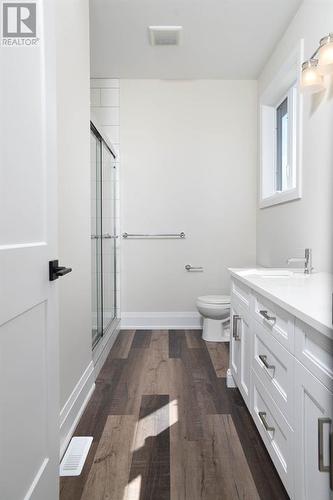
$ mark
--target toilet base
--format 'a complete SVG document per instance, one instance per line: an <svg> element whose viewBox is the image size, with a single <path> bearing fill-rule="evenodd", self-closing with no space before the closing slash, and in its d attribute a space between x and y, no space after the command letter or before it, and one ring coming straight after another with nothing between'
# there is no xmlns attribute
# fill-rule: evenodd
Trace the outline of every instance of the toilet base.
<svg viewBox="0 0 333 500"><path fill-rule="evenodd" d="M224 321L207 318L203 318L203 331L202 336L203 340L210 342L230 342L230 330L228 321Z"/></svg>

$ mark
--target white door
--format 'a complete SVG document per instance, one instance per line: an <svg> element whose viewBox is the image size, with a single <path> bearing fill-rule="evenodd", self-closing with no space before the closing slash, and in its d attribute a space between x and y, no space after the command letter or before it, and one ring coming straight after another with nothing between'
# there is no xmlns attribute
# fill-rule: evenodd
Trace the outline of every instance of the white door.
<svg viewBox="0 0 333 500"><path fill-rule="evenodd" d="M297 361L295 361L295 403L295 416L296 420L295 431L295 500L331 500L333 494L332 490L333 486L332 481L333 470L332 457L330 453L333 425L333 394L315 377Z"/></svg>
<svg viewBox="0 0 333 500"><path fill-rule="evenodd" d="M59 428L58 373L57 284L48 280L48 261L57 257L56 195L55 84L55 53L53 0L36 1L37 37L36 44L25 46L1 46L0 51L0 498L4 500L58 500ZM30 3L23 8L15 1L9 15L11 33L31 33L34 27ZM1 2L1 22L3 21L3 6Z"/></svg>

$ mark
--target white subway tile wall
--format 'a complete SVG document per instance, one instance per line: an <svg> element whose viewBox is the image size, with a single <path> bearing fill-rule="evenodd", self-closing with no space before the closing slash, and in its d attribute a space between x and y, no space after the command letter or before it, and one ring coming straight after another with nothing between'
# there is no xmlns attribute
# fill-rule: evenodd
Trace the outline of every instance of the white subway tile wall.
<svg viewBox="0 0 333 500"><path fill-rule="evenodd" d="M100 89L91 89L90 92L90 102L91 106L100 106L101 98L101 93Z"/></svg>
<svg viewBox="0 0 333 500"><path fill-rule="evenodd" d="M104 88L100 89L100 104L103 106L108 106L115 107L119 106L119 88L115 89L111 88Z"/></svg>
<svg viewBox="0 0 333 500"><path fill-rule="evenodd" d="M103 126L103 130L107 137L112 143L119 144L119 125L111 125L113 126L106 125L108 126Z"/></svg>
<svg viewBox="0 0 333 500"><path fill-rule="evenodd" d="M119 79L109 78L98 78L96 79L91 79L90 102L92 112L103 132L111 143L117 156L114 169L109 169L107 164L103 170L103 191L104 199L115 200L115 210L111 206L106 205L104 216L107 219L111 217L117 235L120 235L120 163L119 152L120 154L119 123L120 99L119 100L120 89ZM120 261L120 253L121 238L116 239L116 254L117 258L116 277L116 287L117 317L120 318L120 272L121 268ZM114 275L110 271L113 269L108 269L106 274L110 279L110 283L106 283L104 290L106 294L112 293ZM114 182L114 192L111 188L111 182ZM91 270L96 273L96 268ZM105 252L108 254L107 247Z"/></svg>
<svg viewBox="0 0 333 500"><path fill-rule="evenodd" d="M105 88L115 88L119 89L119 83L120 85L119 79L99 78L94 78L96 79L91 79L91 88L100 88L98 89Z"/></svg>
<svg viewBox="0 0 333 500"><path fill-rule="evenodd" d="M105 107L97 106L92 106L92 110L97 119L98 123L102 126L113 126L118 128L119 126L119 107L113 107L109 106ZM113 142L117 142L119 141L115 141ZM97 89L92 89L95 90Z"/></svg>

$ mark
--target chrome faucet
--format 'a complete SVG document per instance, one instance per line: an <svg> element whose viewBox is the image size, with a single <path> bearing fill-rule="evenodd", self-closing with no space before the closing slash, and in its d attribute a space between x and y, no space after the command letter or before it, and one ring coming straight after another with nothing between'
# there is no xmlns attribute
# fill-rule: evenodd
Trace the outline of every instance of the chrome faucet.
<svg viewBox="0 0 333 500"><path fill-rule="evenodd" d="M309 247L305 249L305 254L304 258L288 258L287 261L288 264L295 262L304 262L304 273L307 274L311 274L313 270L312 263L312 251Z"/></svg>

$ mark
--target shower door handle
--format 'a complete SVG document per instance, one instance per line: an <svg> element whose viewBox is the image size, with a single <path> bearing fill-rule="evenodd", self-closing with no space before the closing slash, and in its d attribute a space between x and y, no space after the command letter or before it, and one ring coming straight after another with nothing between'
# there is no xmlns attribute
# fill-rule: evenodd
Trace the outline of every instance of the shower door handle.
<svg viewBox="0 0 333 500"><path fill-rule="evenodd" d="M108 233L102 235L102 239L116 239L119 237L116 235L112 235Z"/></svg>
<svg viewBox="0 0 333 500"><path fill-rule="evenodd" d="M102 235L101 236L97 235L91 235L91 239L95 239L96 240L101 238L102 239L116 239L119 237L116 235L112 235L108 233Z"/></svg>

